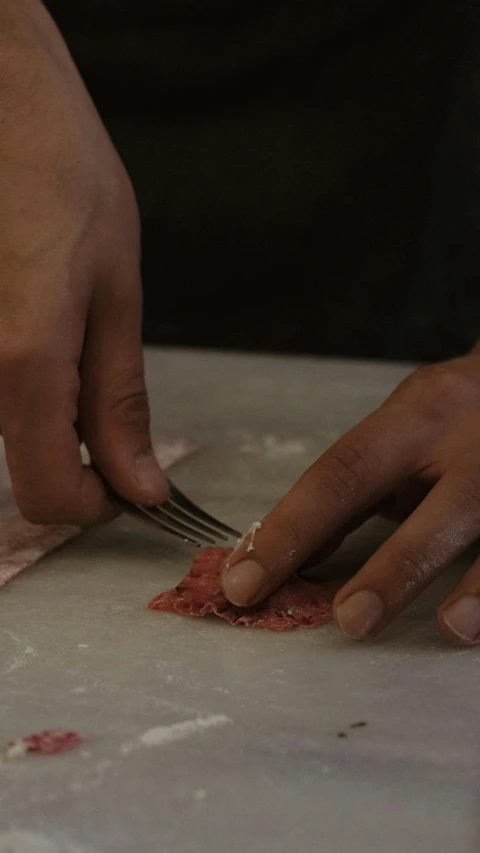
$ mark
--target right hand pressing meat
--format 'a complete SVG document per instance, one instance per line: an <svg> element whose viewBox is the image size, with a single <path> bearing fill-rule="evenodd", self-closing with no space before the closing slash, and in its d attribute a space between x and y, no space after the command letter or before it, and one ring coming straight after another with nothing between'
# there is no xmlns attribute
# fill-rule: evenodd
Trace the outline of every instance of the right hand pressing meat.
<svg viewBox="0 0 480 853"><path fill-rule="evenodd" d="M168 487L152 453L141 344L141 300L139 219L132 186L54 24L40 0L0 0L0 422L16 499L23 516L34 522L59 522L86 525L106 519L114 513L101 482L94 472L82 466L79 449L80 439L85 441L97 465L119 493L136 502L158 503L168 495Z"/></svg>

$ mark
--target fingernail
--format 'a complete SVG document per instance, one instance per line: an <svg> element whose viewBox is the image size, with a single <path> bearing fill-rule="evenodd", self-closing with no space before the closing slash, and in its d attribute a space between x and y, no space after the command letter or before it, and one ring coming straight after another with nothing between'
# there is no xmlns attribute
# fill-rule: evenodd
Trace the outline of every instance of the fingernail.
<svg viewBox="0 0 480 853"><path fill-rule="evenodd" d="M238 563L229 569L224 576L223 581L223 591L228 600L235 605L242 607L246 607L254 603L260 594L265 582L265 572L262 566L258 563L251 560L243 560Z"/></svg>
<svg viewBox="0 0 480 853"><path fill-rule="evenodd" d="M159 467L155 457L152 453L137 456L135 464L137 481L140 487L145 494L147 499L151 499L153 502L157 502L166 497L167 492L165 479Z"/></svg>
<svg viewBox="0 0 480 853"><path fill-rule="evenodd" d="M469 643L473 643L480 640L480 597L473 595L464 595L448 607L441 615L448 628L462 640Z"/></svg>
<svg viewBox="0 0 480 853"><path fill-rule="evenodd" d="M352 639L361 640L368 636L381 621L384 611L383 602L376 592L367 589L356 592L336 607L336 620L345 636Z"/></svg>

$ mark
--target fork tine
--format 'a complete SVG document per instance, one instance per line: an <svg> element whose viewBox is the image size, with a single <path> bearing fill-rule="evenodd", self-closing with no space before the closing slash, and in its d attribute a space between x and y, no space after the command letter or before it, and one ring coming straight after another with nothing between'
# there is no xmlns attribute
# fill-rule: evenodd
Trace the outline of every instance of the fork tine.
<svg viewBox="0 0 480 853"><path fill-rule="evenodd" d="M224 541L229 537L224 534L240 537L238 532L220 522L197 506L182 493L176 487L171 481L167 479L171 494L169 499L161 506L150 507L130 502L117 493L113 488L103 477L97 466L92 461L92 467L101 478L112 497L122 508L126 513L140 521L149 523L197 547L201 547L201 543L215 545L218 538Z"/></svg>
<svg viewBox="0 0 480 853"><path fill-rule="evenodd" d="M153 507L149 507L141 505L140 510L145 516L163 525L164 529L167 526L171 529L177 530L179 534L189 536L194 535L196 539L202 541L207 544L215 544L215 539L198 530L192 525L187 525L177 520L167 513L164 512L162 507L157 506Z"/></svg>
<svg viewBox="0 0 480 853"><path fill-rule="evenodd" d="M179 521L184 523L188 526L193 526L197 530L202 531L208 535L213 537L222 539L224 541L228 541L228 536L225 534L214 529L198 520L178 507L169 500L168 500L160 506L164 514L171 518L175 522Z"/></svg>
<svg viewBox="0 0 480 853"><path fill-rule="evenodd" d="M227 534L240 539L241 534L232 528L222 523L206 512L199 507L188 498L167 478L167 480L170 490L170 498L169 503L176 506L190 517L193 517L192 522L200 519Z"/></svg>
<svg viewBox="0 0 480 853"><path fill-rule="evenodd" d="M126 513L143 524L149 524L157 529L160 528L166 532L175 536L185 542L198 548L202 547L200 543L190 535L196 533L190 528L184 527L180 530L168 523L161 520L149 511L146 513L144 508L138 505L133 504L123 498L116 493L114 493L115 500L122 508Z"/></svg>

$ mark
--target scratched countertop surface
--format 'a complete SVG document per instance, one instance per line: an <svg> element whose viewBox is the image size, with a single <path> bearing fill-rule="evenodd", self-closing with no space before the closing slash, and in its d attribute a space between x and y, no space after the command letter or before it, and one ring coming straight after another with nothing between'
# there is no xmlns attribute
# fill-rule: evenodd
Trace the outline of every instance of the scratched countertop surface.
<svg viewBox="0 0 480 853"><path fill-rule="evenodd" d="M64 756L13 760L0 763L0 853L292 853L412 853L473 853L480 849L480 651L451 649L436 632L434 605L453 583L462 565L449 571L378 640L361 645L343 641L335 625L281 634L234 628L216 619L187 619L146 610L151 597L182 579L193 557L190 549L122 518L71 543L0 591L0 737L2 741L59 726L81 732L86 743ZM179 465L173 474L176 483L209 511L242 530L263 516L305 468L344 431L376 407L410 370L402 365L149 349L146 356L154 429L184 434L203 442L204 449ZM328 573L347 573L359 567L392 529L386 522L373 521L352 537L328 563Z"/></svg>

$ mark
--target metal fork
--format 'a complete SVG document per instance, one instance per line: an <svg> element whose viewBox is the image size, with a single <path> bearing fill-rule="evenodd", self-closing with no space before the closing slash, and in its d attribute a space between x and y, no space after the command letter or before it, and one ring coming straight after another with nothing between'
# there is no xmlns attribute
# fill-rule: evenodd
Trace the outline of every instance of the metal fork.
<svg viewBox="0 0 480 853"><path fill-rule="evenodd" d="M161 505L149 507L132 503L122 497L107 484L108 488L114 499L126 513L143 523L149 524L181 539L186 542L199 548L204 544L216 545L219 540L225 542L231 537L240 538L240 534L232 528L220 522L199 507L187 497L167 478L170 491L170 498Z"/></svg>

